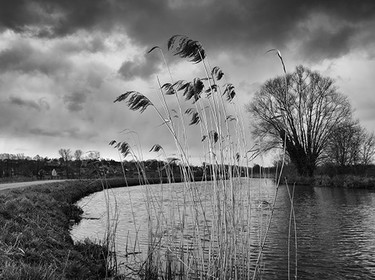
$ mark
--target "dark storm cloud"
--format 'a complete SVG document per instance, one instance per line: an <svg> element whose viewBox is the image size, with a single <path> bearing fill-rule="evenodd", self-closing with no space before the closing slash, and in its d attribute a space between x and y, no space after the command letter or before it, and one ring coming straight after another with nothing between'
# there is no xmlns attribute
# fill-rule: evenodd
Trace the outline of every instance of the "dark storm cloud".
<svg viewBox="0 0 375 280"><path fill-rule="evenodd" d="M123 63L118 71L122 78L126 80L132 79L138 77L145 79L149 79L153 74L159 70L161 62L159 56L153 53L145 55L142 59L136 57L134 61L127 61L123 62Z"/></svg>
<svg viewBox="0 0 375 280"><path fill-rule="evenodd" d="M165 42L172 34L184 34L200 41L211 50L222 49L231 49L235 46L243 50L250 49L255 45L264 45L282 48L292 40L303 40L302 47L306 48L307 44L311 42L309 54L313 56L325 56L330 57L345 53L356 44L351 38L369 27L368 23L374 20L375 10L375 0L351 0L347 1L331 0L302 1L298 0L275 1L267 0L236 0L231 1L221 0L192 1L174 0L149 0L145 1L117 0L78 0L74 1L52 0L5 0L0 3L0 26L22 32L28 32L32 30L40 36L62 36L73 33L79 30L98 30L107 31L114 27L118 28L122 26L130 37L138 43L148 47ZM306 29L307 21L316 14L326 15L331 21L327 21L327 26L321 26L317 29ZM330 27L336 23L351 27L344 30ZM327 36L334 38L328 40L334 44L327 43ZM321 46L315 54L315 46ZM318 36L317 31L321 31L322 36ZM125 65L124 68L131 68L131 65Z"/></svg>
<svg viewBox="0 0 375 280"><path fill-rule="evenodd" d="M73 33L79 29L86 29L90 30L96 26L105 27L106 23L110 23L111 9L110 1L100 0L80 0L76 1L54 0L5 0L0 2L0 27L7 28L20 32L31 32L35 35L49 37L61 36Z"/></svg>
<svg viewBox="0 0 375 280"><path fill-rule="evenodd" d="M351 41L356 32L355 28L350 27L346 26L348 27L343 27L339 30L335 32L330 32L320 28L311 34L307 40L303 42L301 49L301 53L310 60L314 61L319 60L326 58L337 58L349 52L350 50Z"/></svg>
<svg viewBox="0 0 375 280"><path fill-rule="evenodd" d="M13 96L12 96L9 98L10 104L26 108L29 108L37 110L37 111L48 110L50 109L50 107L49 103L42 98L38 99L38 101L24 99L24 98Z"/></svg>
<svg viewBox="0 0 375 280"><path fill-rule="evenodd" d="M4 72L15 71L24 73L37 72L43 73L47 75L54 73L58 70L66 67L69 65L67 61L62 60L60 56L53 53L45 53L38 50L33 47L30 43L21 40L16 42L15 42L8 48L0 52L0 73Z"/></svg>

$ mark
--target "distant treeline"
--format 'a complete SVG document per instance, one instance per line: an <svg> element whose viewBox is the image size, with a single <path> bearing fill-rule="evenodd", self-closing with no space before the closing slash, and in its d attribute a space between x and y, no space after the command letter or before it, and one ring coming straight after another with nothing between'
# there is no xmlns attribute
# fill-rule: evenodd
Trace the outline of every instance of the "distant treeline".
<svg viewBox="0 0 375 280"><path fill-rule="evenodd" d="M163 161L152 159L139 162L133 161L125 161L121 162L113 160L89 158L85 159L74 159L65 160L61 157L52 159L44 157L37 156L33 158L18 155L6 154L0 154L0 179L3 181L18 181L42 179L86 179L102 177L110 178L117 177L123 177L125 172L126 178L169 178L173 181L181 181L182 175L182 166L180 166L178 160ZM252 167L235 166L227 165L212 165L204 163L200 166L190 166L188 175L197 179L212 179L213 174L219 178L225 179L230 176L237 177L265 177L274 178L281 170L282 162L276 163L274 167L263 167L257 164ZM373 164L369 165L357 165L343 166L331 164L325 164L318 167L316 171L317 176L324 175L332 177L339 175L353 175L365 177L375 177L375 167ZM293 164L286 162L283 168L283 176L290 177L298 176L296 169Z"/></svg>
<svg viewBox="0 0 375 280"><path fill-rule="evenodd" d="M139 162L133 161L125 161L121 162L113 160L99 159L92 158L86 159L69 159L65 161L63 157L53 159L37 156L33 158L18 155L6 154L0 154L0 178L15 181L19 180L50 179L58 179L67 178L71 179L86 178L96 178L104 176L108 178L115 177L121 177L125 174L126 178L136 178L140 177L153 178L170 178L177 181L181 180L183 168L176 159L167 161L163 161L152 159ZM261 176L269 176L275 172L275 168L266 168L256 165L252 168L226 165L217 166L204 163L200 166L190 166L188 175L195 178L210 179L215 174L221 178L232 176L252 176L256 177Z"/></svg>

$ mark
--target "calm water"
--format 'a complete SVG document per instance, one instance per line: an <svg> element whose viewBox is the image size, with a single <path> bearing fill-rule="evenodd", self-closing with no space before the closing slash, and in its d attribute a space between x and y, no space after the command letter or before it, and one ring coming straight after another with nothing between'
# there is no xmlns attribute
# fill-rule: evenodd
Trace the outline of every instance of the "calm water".
<svg viewBox="0 0 375 280"><path fill-rule="evenodd" d="M327 188L315 188L299 186L295 188L294 201L294 206L296 217L298 241L297 273L299 279L375 279L375 193L367 190L351 190ZM108 219L113 222L117 220L117 249L124 254L128 251L145 252L147 247L147 232L148 214L146 204L146 186L115 189L90 195L77 203L85 212L83 221L72 230L73 239L82 240L87 237L98 240L102 240L108 225ZM290 210L290 203L286 186L280 186L275 206L274 214L263 257L264 268L263 279L288 279L288 238ZM251 192L251 206L254 226L251 230L256 244L264 231L267 220L270 216L271 210L267 205L260 206L260 202L265 201L272 202L275 194L275 187L271 180L255 180L250 184ZM171 187L165 186L153 186L149 188L156 200L168 202L164 205L178 205L183 188L181 184L176 184ZM208 200L211 193L203 187L199 196L203 201ZM294 274L294 244L291 248L291 279ZM162 209L167 213L169 209ZM115 205L118 211L113 210ZM129 248L124 248L127 243Z"/></svg>

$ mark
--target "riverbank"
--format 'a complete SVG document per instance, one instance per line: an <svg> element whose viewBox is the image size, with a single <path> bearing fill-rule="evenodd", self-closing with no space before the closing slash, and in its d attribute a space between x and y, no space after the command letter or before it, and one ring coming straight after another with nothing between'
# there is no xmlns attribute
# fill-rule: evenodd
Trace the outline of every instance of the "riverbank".
<svg viewBox="0 0 375 280"><path fill-rule="evenodd" d="M51 183L15 189L4 190L0 192L0 226L2 230L0 234L0 279L102 279L113 274L111 267L107 267L107 260L110 254L105 245L99 245L87 240L82 243L74 243L70 235L70 229L73 224L79 222L83 211L75 205L78 200L92 193L108 188L122 187L126 185L124 179L119 179L109 179L104 181L96 180L79 180ZM127 186L140 184L137 179L131 179L127 181ZM157 183L161 180L150 180L150 183Z"/></svg>
<svg viewBox="0 0 375 280"><path fill-rule="evenodd" d="M317 175L313 177L290 176L280 182L281 184L296 185L300 185L318 187L333 187L338 188L359 189L375 189L375 177L367 177L352 175L341 175L331 176L321 175Z"/></svg>
<svg viewBox="0 0 375 280"><path fill-rule="evenodd" d="M74 243L70 235L70 227L81 220L83 211L74 204L82 198L90 194L109 188L140 185L139 178L130 178L125 182L124 178L113 178L104 180L74 180L54 182L43 182L43 184L0 190L0 226L2 230L0 234L0 279L14 280L29 279L44 279L49 280L60 279L102 279L113 276L113 269L107 265L111 252L102 244L96 244L88 240L78 243ZM160 178L148 179L148 184L157 184L161 182ZM167 178L161 181L166 182Z"/></svg>
<svg viewBox="0 0 375 280"><path fill-rule="evenodd" d="M373 177L367 177L351 175L338 175L333 177L325 176L317 176L314 180L314 186L333 187L345 188L352 189L375 189L375 178Z"/></svg>

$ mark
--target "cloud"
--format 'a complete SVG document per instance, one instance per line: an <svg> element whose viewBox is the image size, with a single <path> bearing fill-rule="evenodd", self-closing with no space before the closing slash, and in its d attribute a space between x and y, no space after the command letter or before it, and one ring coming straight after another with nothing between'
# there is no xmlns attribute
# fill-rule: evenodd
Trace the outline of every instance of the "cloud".
<svg viewBox="0 0 375 280"><path fill-rule="evenodd" d="M262 0L247 0L227 1L223 0L201 1L160 1L125 1L80 0L74 1L53 0L47 1L13 1L7 0L0 3L0 26L28 34L33 26L35 36L43 36L58 37L76 33L81 30L91 31L96 30L106 31L113 30L123 30L136 42L143 46L149 47L166 41L173 34L184 34L200 41L210 50L231 49L235 48L244 51L260 45L265 45L279 48L283 48L292 40L299 40L304 39L305 26L315 14L325 15L333 20L322 27L322 33L328 36L330 29L335 22L340 22L350 27L345 30L338 30L330 34L337 39L343 38L342 44L335 44L338 53L345 54L351 47L360 47L350 39L358 33L367 32L369 27L368 23L374 21L375 9L374 0L346 1L344 5L340 0L299 1L293 0L280 1ZM325 44L319 49L319 56L332 54L331 45ZM132 69L132 65L128 63L123 67ZM313 43L320 41L316 37Z"/></svg>
<svg viewBox="0 0 375 280"><path fill-rule="evenodd" d="M47 110L51 109L50 108L50 106L48 102L43 98L39 98L38 101L30 100L25 99L21 97L11 96L9 99L11 105L14 105L22 107L34 109L38 111Z"/></svg>
<svg viewBox="0 0 375 280"><path fill-rule="evenodd" d="M261 85L262 84L258 82L250 83L246 81L243 81L239 83L238 88L241 92L243 92L247 95L252 95L257 91L260 89Z"/></svg>
<svg viewBox="0 0 375 280"><path fill-rule="evenodd" d="M49 76L56 76L58 75L66 77L71 73L77 71L72 71L72 67L77 69L77 62L80 58L82 60L90 56L92 57L96 54L101 54L108 50L108 46L106 40L110 35L104 36L103 34L95 33L89 34L86 32L80 32L77 34L66 37L47 40L11 33L10 34L0 33L0 42L4 42L2 47L0 43L0 74L8 72L17 72L23 74L31 74L40 73ZM97 72L101 69L95 67L88 69L92 73Z"/></svg>
<svg viewBox="0 0 375 280"><path fill-rule="evenodd" d="M62 136L62 133L59 131L55 131L47 129L39 128L32 128L27 131L32 135L43 136L54 137L58 137Z"/></svg>
<svg viewBox="0 0 375 280"><path fill-rule="evenodd" d="M127 80L137 78L137 77L148 80L151 76L159 71L161 66L161 59L156 53L151 53L146 55L141 59L137 57L132 61L125 61L121 66L118 72L123 79Z"/></svg>
<svg viewBox="0 0 375 280"><path fill-rule="evenodd" d="M65 104L67 105L67 109L72 112L77 112L82 110L86 101L88 92L84 91L78 92L80 91L75 91L69 95L65 95L63 99Z"/></svg>
<svg viewBox="0 0 375 280"><path fill-rule="evenodd" d="M63 138L83 139L87 140L98 135L96 132L90 132L84 131L76 127L69 128L67 129L63 129L59 130L55 128L49 128L36 127L28 129L27 133L34 136L42 136L58 138L64 137Z"/></svg>
<svg viewBox="0 0 375 280"><path fill-rule="evenodd" d="M89 30L97 24L104 25L107 20L108 13L109 11L107 7L112 5L107 1L95 0L92 1L82 0L71 2L57 0L43 1L15 1L3 0L0 5L1 16L0 26L20 32L26 33L31 33L37 36L46 37L51 37L64 36L73 33L79 29L87 29ZM102 17L103 13L105 17Z"/></svg>
<svg viewBox="0 0 375 280"><path fill-rule="evenodd" d="M55 74L58 70L69 68L69 62L63 59L55 53L48 52L43 52L33 47L30 43L25 40L20 39L14 42L7 48L0 52L0 73L9 72L16 72L27 73L38 72L47 75Z"/></svg>
<svg viewBox="0 0 375 280"><path fill-rule="evenodd" d="M351 27L348 26L340 28L337 32L332 32L322 29L315 30L310 35L308 39L306 39L300 49L302 56L308 58L308 60L315 61L326 59L338 58L344 55L350 51L351 40L356 30Z"/></svg>
<svg viewBox="0 0 375 280"><path fill-rule="evenodd" d="M106 40L106 36L99 32L78 32L74 35L63 37L59 40L59 39L54 40L56 41L54 48L54 50L60 53L69 54L73 54L83 52L95 53L102 52L107 50Z"/></svg>

